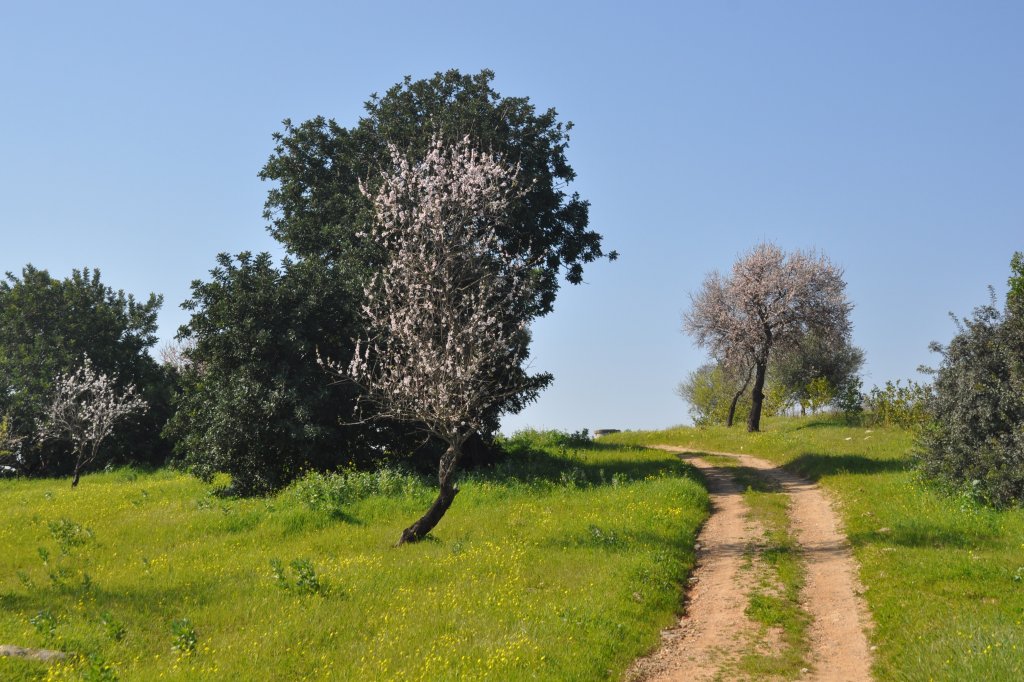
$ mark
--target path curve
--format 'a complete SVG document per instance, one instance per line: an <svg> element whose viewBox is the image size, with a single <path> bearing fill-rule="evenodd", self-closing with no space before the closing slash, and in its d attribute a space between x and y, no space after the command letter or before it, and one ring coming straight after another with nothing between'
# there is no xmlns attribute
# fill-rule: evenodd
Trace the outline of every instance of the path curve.
<svg viewBox="0 0 1024 682"><path fill-rule="evenodd" d="M806 576L800 604L813 619L808 631L811 669L802 679L842 682L870 681L871 656L866 633L872 626L857 575L857 567L840 522L824 491L818 486L765 460L744 454L715 452L671 446L652 446L678 454L703 472L707 480L711 501L711 513L698 538L697 566L693 574L683 614L678 626L664 632L661 648L636 663L629 673L632 678L661 682L715 680L733 660L734 643L754 627L743 612L752 586L739 570L744 548L756 542L760 532L747 519L741 491L726 467L716 466L699 457L701 453L731 457L777 484L790 498L790 528L800 548Z"/></svg>

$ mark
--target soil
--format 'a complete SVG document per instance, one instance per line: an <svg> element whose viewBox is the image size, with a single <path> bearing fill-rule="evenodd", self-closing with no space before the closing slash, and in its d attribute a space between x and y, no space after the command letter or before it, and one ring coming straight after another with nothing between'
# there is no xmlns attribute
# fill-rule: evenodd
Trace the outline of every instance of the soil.
<svg viewBox="0 0 1024 682"><path fill-rule="evenodd" d="M748 518L741 490L731 475L730 467L715 465L701 458L698 451L669 446L655 446L675 453L704 472L711 498L711 513L698 538L697 566L692 576L679 625L662 632L662 643L654 653L635 662L627 678L660 682L735 679L733 666L756 627L744 613L755 579L752 571L742 571L748 547L756 553L762 533ZM822 488L765 460L743 454L702 452L734 458L740 466L755 469L791 497L790 514L791 531L799 545L806 574L800 605L813 619L808 631L810 664L799 679L838 682L870 681L871 655L866 633L872 626L857 576L857 566L839 520ZM767 637L758 643L757 650L762 652L781 645L776 637Z"/></svg>

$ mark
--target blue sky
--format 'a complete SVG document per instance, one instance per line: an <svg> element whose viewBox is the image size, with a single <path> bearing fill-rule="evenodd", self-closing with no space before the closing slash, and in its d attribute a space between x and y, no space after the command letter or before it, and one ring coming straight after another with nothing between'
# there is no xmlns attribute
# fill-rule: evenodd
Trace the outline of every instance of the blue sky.
<svg viewBox="0 0 1024 682"><path fill-rule="evenodd" d="M271 135L286 117L299 121L321 114L354 125L368 96L410 75L417 79L448 68L496 71L495 88L507 95L525 96L575 122L569 157L579 176L573 187L592 202L591 223L622 258L587 269L585 286L564 286L554 313L535 325L534 367L555 373L556 384L522 414L506 418L504 428L655 428L686 421L686 408L672 390L704 358L680 331L680 314L708 269L726 269L740 252L765 239L788 249L818 248L844 267L854 310L855 342L867 351L866 385L915 375L917 365L936 362L926 345L955 333L947 312L965 313L986 300L989 283L1003 294L1011 253L1024 248L1024 6L1017 2L740 2L668 3L286 3L4 3L0 28L0 128L5 136L0 159L0 269L17 271L28 262L63 277L74 267L99 267L107 284L136 294L163 293L160 335L169 340L186 315L177 307L221 251L278 250L260 214L268 186L255 177L272 149Z"/></svg>

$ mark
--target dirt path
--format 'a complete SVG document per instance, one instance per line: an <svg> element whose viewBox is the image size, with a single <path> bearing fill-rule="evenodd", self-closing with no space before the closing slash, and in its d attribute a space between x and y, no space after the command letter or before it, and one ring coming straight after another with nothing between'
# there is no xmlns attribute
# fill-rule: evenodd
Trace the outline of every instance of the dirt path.
<svg viewBox="0 0 1024 682"><path fill-rule="evenodd" d="M712 465L687 448L656 446L679 454L705 474L711 498L711 514L698 539L698 561L679 626L663 632L663 643L656 652L634 664L630 678L663 682L721 679L738 656L737 647L755 628L744 613L753 580L749 571L741 571L745 548L757 546L761 531L748 520L742 492L730 473L730 467ZM865 631L871 624L857 577L857 567L837 517L821 488L764 460L743 454L704 452L734 458L739 465L756 470L791 497L790 514L792 532L800 546L806 573L801 606L813 618L809 631L811 668L802 679L854 682L870 680L871 657Z"/></svg>

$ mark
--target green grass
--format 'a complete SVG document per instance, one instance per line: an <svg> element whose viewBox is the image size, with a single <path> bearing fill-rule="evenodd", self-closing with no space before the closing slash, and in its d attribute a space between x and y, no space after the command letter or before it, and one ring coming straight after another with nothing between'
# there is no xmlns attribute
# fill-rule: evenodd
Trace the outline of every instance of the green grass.
<svg viewBox="0 0 1024 682"><path fill-rule="evenodd" d="M881 680L1015 680L1024 678L1024 510L997 511L979 506L967 496L951 496L919 481L910 457L914 434L902 429L851 427L826 418L767 419L762 433L749 434L740 428L681 429L617 434L604 438L601 442L641 444L665 443L709 450L755 454L779 463L820 483L835 494L868 591L865 595L876 624L870 640L877 646L874 672Z"/></svg>
<svg viewBox="0 0 1024 682"><path fill-rule="evenodd" d="M401 529L426 509L435 493L428 484L411 477L370 488L338 509L310 503L309 491L290 490L270 499L218 499L210 486L171 470L144 474L129 470L86 476L74 492L64 480L0 481L4 517L0 536L0 643L79 652L73 663L54 666L0 658L0 679L102 679L109 673L122 680L359 679L588 680L619 677L633 659L651 649L679 609L681 585L692 567L694 535L706 515L707 497L691 470L669 454L615 446L569 448L562 444L540 454L517 453L513 465L466 477L454 505L428 541L393 549Z"/></svg>

